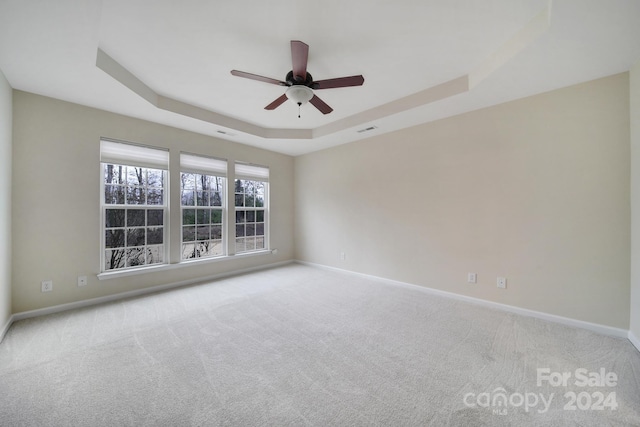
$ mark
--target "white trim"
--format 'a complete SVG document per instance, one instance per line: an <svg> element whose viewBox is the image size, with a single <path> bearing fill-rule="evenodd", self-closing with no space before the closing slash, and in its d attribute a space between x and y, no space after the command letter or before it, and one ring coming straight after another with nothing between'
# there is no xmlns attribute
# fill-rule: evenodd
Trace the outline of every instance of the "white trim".
<svg viewBox="0 0 640 427"><path fill-rule="evenodd" d="M111 270L100 273L96 275L99 280L105 280L136 275L155 272L174 268L178 264L154 264L138 267L134 267L126 269L119 269Z"/></svg>
<svg viewBox="0 0 640 427"><path fill-rule="evenodd" d="M628 338L638 351L640 351L640 339L637 337L635 335L630 329L628 333Z"/></svg>
<svg viewBox="0 0 640 427"><path fill-rule="evenodd" d="M467 302L516 314L540 319L573 327L589 330L600 334L622 338L627 338L631 339L630 331L623 329L579 320L509 305L449 292L414 284L394 280L324 265L298 260L294 262L323 269L345 273L378 281L397 286L406 287L423 292Z"/></svg>
<svg viewBox="0 0 640 427"><path fill-rule="evenodd" d="M65 311L73 309L86 307L119 300L163 291L184 286L192 285L248 273L256 271L269 269L289 264L295 262L292 260L288 260L279 262L241 269L183 281L149 287L85 300L57 305L23 312L15 313L12 317L12 321L16 321Z"/></svg>
<svg viewBox="0 0 640 427"><path fill-rule="evenodd" d="M168 264L159 264L144 266L138 268L134 268L119 270L114 270L97 274L97 278L100 280L106 280L135 275L182 268L191 266L198 263L209 263L227 261L238 258L262 255L268 255L273 253L273 251L268 249L263 250L239 253L239 254L219 256L215 257L207 257L195 259L185 260L176 263Z"/></svg>
<svg viewBox="0 0 640 427"><path fill-rule="evenodd" d="M0 342L1 344L5 336L12 324L16 319L15 320L15 315L11 315L4 326L0 331Z"/></svg>

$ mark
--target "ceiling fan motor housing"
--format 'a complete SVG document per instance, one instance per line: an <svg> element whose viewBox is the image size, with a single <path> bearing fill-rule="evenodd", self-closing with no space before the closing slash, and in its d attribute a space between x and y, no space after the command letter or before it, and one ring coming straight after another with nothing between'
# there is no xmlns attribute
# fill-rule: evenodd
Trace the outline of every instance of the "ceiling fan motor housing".
<svg viewBox="0 0 640 427"><path fill-rule="evenodd" d="M303 85L308 87L312 87L313 81L311 74L307 72L306 77L303 82L302 79L296 79L294 76L293 71L290 71L286 76L285 80L290 86L297 85Z"/></svg>

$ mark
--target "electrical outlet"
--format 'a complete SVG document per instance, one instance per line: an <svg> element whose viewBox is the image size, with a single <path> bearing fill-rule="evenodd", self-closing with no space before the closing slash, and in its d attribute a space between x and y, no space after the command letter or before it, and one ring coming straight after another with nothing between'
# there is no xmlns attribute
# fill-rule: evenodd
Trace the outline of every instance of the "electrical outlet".
<svg viewBox="0 0 640 427"><path fill-rule="evenodd" d="M53 289L53 283L51 280L41 281L41 292L51 292Z"/></svg>
<svg viewBox="0 0 640 427"><path fill-rule="evenodd" d="M504 277L498 277L497 280L497 287L501 289L506 289L507 283L507 279Z"/></svg>
<svg viewBox="0 0 640 427"><path fill-rule="evenodd" d="M341 252L340 255L340 260L342 261L346 261L346 254L345 252Z"/></svg>
<svg viewBox="0 0 640 427"><path fill-rule="evenodd" d="M468 283L476 283L477 281L477 274L475 273L468 273L468 280L467 278Z"/></svg>
<svg viewBox="0 0 640 427"><path fill-rule="evenodd" d="M77 281L77 286L79 287L86 286L87 284L87 276L78 276Z"/></svg>

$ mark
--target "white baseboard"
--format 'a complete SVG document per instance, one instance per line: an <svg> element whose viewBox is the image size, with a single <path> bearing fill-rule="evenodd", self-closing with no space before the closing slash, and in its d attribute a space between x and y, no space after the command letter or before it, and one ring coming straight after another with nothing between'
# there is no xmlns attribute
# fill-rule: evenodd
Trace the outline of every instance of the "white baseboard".
<svg viewBox="0 0 640 427"><path fill-rule="evenodd" d="M628 338L640 353L640 339L631 331L629 331L628 336Z"/></svg>
<svg viewBox="0 0 640 427"><path fill-rule="evenodd" d="M622 338L630 338L630 332L624 329L593 323L537 311L495 302L445 291L440 290L418 285L351 271L334 267L297 260L297 263L358 276L387 283L392 285L406 287L428 293L471 303L529 317L532 317L565 325L589 330L600 334Z"/></svg>
<svg viewBox="0 0 640 427"><path fill-rule="evenodd" d="M62 304L49 307L21 312L13 314L6 328L7 330L12 322L28 318L51 314L78 308L81 308L124 299L163 291L184 286L192 285L222 278L235 276L261 270L269 269L293 263L293 259L285 261L252 267L193 279L134 290L80 301Z"/></svg>
<svg viewBox="0 0 640 427"><path fill-rule="evenodd" d="M6 334L14 320L14 315L11 315L8 319L6 323L0 331L0 343L2 342Z"/></svg>
<svg viewBox="0 0 640 427"><path fill-rule="evenodd" d="M0 331L0 343L14 321L70 310L143 295L204 282L282 266L295 262L301 264L362 277L383 282L397 286L406 287L428 293L497 309L504 311L549 321L565 325L589 330L601 334L629 339L634 346L640 351L640 340L631 331L574 319L476 298L408 283L324 265L298 260L285 261L217 274L184 281L161 285L95 298L38 309L13 314Z"/></svg>

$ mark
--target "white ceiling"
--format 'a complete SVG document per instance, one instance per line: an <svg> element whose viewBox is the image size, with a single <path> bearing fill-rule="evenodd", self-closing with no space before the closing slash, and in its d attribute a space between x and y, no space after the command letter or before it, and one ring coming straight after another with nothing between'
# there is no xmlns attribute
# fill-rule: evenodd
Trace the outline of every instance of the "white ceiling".
<svg viewBox="0 0 640 427"><path fill-rule="evenodd" d="M0 0L0 68L13 88L81 104L292 155L297 155L628 70L640 57L640 0L485 0L331 0L313 3L305 0L135 0ZM335 109L325 117L310 104L303 106L301 119L296 105L289 101L272 112L263 108L283 93L285 88L231 76L231 68L282 80L291 68L290 40L302 40L310 46L308 69L316 80L362 74L366 82L360 87L320 90L315 93ZM152 103L95 65L99 49L160 98L181 106L183 114L167 111L166 103ZM442 84L461 78L462 85L452 89ZM355 131L374 125L377 129L363 134Z"/></svg>

